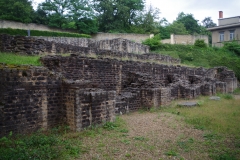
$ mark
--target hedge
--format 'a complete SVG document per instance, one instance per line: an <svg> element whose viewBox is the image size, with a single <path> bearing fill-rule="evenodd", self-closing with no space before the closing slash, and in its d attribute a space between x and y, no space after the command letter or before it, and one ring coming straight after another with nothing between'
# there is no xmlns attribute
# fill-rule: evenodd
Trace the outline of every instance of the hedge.
<svg viewBox="0 0 240 160"><path fill-rule="evenodd" d="M91 36L86 34L71 33L65 32L57 32L43 31L35 30L31 30L30 33L31 36L39 36L56 37L68 37L85 38L91 38ZM22 36L26 36L28 35L27 30L19 29L3 28L0 29L0 34L18 35Z"/></svg>

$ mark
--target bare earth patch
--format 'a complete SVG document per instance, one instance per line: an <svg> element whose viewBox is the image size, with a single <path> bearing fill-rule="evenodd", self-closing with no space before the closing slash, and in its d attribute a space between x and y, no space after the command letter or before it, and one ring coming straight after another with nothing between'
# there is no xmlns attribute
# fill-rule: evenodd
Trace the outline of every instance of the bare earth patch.
<svg viewBox="0 0 240 160"><path fill-rule="evenodd" d="M86 146L86 153L82 154L80 159L138 159L151 159L155 160L164 159L182 159L186 160L199 159L209 159L208 155L204 151L201 144L204 143L203 135L204 135L203 131L195 129L185 123L181 117L173 114L168 113L156 112L152 113L148 112L140 113L137 112L126 115L121 116L121 119L126 122L125 128L114 132L104 130L99 134L94 137L88 137L82 139L83 147Z"/></svg>

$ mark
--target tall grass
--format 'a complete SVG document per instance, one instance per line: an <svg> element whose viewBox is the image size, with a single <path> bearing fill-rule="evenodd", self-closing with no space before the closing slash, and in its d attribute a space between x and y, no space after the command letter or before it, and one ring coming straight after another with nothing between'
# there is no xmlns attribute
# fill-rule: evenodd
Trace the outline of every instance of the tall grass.
<svg viewBox="0 0 240 160"><path fill-rule="evenodd" d="M14 65L26 65L41 66L41 64L39 60L40 56L32 56L22 55L11 53L6 53L0 52L0 63L2 63Z"/></svg>

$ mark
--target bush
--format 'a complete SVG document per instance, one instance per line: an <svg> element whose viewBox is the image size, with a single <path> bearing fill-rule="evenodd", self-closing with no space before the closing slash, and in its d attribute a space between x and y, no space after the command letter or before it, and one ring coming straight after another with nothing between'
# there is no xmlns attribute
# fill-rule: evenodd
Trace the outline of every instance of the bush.
<svg viewBox="0 0 240 160"><path fill-rule="evenodd" d="M42 31L36 30L32 30L30 32L32 37L33 36L40 36L57 37L68 37L85 38L91 38L91 36L86 34L71 33L65 32L58 32ZM0 28L0 34L19 35L22 36L27 36L27 30L17 29L6 28L2 28L1 30Z"/></svg>
<svg viewBox="0 0 240 160"><path fill-rule="evenodd" d="M204 42L205 41L201 39L197 39L194 44L195 47L204 48L208 47L206 46L208 45Z"/></svg>
<svg viewBox="0 0 240 160"><path fill-rule="evenodd" d="M239 45L237 41L233 41L231 42L225 42L223 48L230 51L235 53L236 54L240 56L240 43Z"/></svg>
<svg viewBox="0 0 240 160"><path fill-rule="evenodd" d="M161 43L160 42L160 35L158 34L156 35L152 38L147 39L141 43L143 43L145 45L151 46L150 47L151 50L155 50L158 49Z"/></svg>

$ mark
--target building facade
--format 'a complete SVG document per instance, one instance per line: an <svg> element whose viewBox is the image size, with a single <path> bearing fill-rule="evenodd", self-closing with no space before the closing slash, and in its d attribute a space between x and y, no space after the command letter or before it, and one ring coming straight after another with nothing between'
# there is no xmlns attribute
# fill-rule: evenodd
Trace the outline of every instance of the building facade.
<svg viewBox="0 0 240 160"><path fill-rule="evenodd" d="M226 42L236 40L239 44L240 42L240 16L225 18L223 18L223 13L224 12L220 11L219 12L218 26L210 28L207 29L212 32L212 46L216 46L219 47L223 46L223 42Z"/></svg>

